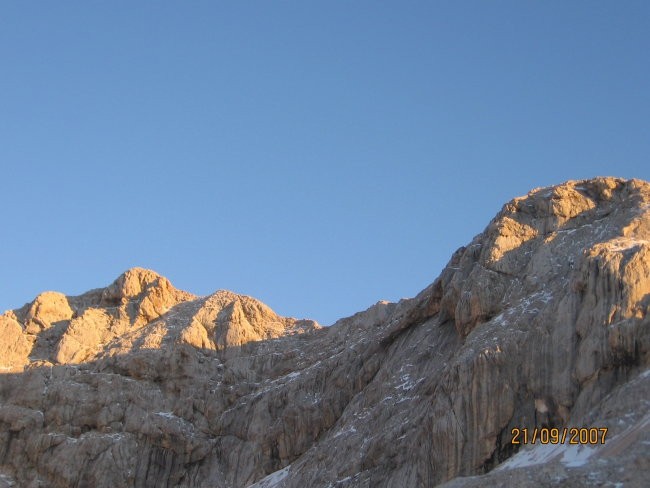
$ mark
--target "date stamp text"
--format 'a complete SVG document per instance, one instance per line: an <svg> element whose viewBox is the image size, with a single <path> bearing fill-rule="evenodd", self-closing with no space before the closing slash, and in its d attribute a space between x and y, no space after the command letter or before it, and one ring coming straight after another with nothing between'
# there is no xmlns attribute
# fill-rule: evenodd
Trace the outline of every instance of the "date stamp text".
<svg viewBox="0 0 650 488"><path fill-rule="evenodd" d="M511 443L515 445L524 444L556 444L589 445L604 444L608 429L604 428L548 428L547 427L530 429L526 428L513 428L511 431L512 439Z"/></svg>

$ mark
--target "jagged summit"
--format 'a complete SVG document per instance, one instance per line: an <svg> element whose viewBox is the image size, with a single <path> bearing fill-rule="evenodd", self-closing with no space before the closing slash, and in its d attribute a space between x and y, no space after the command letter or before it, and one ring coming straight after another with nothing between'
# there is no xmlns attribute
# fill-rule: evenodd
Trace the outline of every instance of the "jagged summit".
<svg viewBox="0 0 650 488"><path fill-rule="evenodd" d="M124 354L145 343L148 348L163 346L162 337L172 344L182 343L214 350L294 333L300 333L320 327L316 322L280 317L267 306L253 298L221 289L208 297L200 297L175 288L168 279L151 270L135 267L124 272L108 287L93 290L78 296L68 296L50 291L39 294L32 302L17 310L5 312L0 318L0 331L6 338L0 345L0 368L4 371L18 371L31 364L74 364L91 361L107 354ZM174 320L178 313L188 312L187 321L179 326Z"/></svg>
<svg viewBox="0 0 650 488"><path fill-rule="evenodd" d="M650 183L638 180L598 178L538 189L507 203L481 234L456 252L438 278L414 298L394 303L380 302L325 329L313 322L284 318L252 298L223 291L202 298L174 289L165 278L144 269L130 270L108 287L73 298L48 291L24 307L0 316L0 440L0 486L188 487L421 486L579 486L591 483L644 487L650 472L650 318ZM523 445L513 443L512 428L608 428L605 445Z"/></svg>
<svg viewBox="0 0 650 488"><path fill-rule="evenodd" d="M552 288L564 289L578 264L584 261L584 253L616 253L623 241L645 249L637 259L643 263L650 233L650 185L640 180L626 180L615 178L598 178L590 180L571 181L555 186L533 190L527 196L514 199L507 203L482 233L475 237L469 245L456 251L451 263L441 274L439 285L444 291L441 301L441 320L452 318L460 334L465 336L475 326L498 314L506 304L530 296L534 291L551 293Z"/></svg>
<svg viewBox="0 0 650 488"><path fill-rule="evenodd" d="M155 289L155 293L161 296L167 296L179 294L183 294L185 299L192 299L194 296L185 292L180 292L172 286L168 279L160 275L154 271L138 267L134 267L124 272L110 285L102 290L101 294L103 302L108 304L113 303L117 304L146 295L151 294Z"/></svg>

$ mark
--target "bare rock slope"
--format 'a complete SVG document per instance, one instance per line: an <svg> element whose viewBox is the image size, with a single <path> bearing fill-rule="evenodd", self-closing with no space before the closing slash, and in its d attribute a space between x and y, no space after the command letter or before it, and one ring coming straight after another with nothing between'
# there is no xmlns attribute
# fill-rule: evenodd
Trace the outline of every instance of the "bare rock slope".
<svg viewBox="0 0 650 488"><path fill-rule="evenodd" d="M203 298L175 289L168 280L146 269L130 269L109 286L74 298L47 291L23 307L0 315L0 486L53 487L330 487L531 486L645 486L650 469L650 184L642 181L600 178L540 189L507 203L484 231L455 253L441 275L415 298L394 303L381 302L326 329L311 321L280 317L259 301L223 290ZM608 429L604 445L513 445L512 428L589 427Z"/></svg>

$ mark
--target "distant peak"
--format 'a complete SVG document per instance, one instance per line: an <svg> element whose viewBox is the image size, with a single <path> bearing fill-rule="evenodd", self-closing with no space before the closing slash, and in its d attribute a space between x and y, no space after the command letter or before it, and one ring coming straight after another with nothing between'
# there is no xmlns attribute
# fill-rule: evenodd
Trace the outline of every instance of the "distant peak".
<svg viewBox="0 0 650 488"><path fill-rule="evenodd" d="M123 273L110 285L105 290L103 296L106 299L119 300L123 298L127 299L136 297L140 295L149 288L156 287L166 290L173 289L173 287L167 278L152 270L138 267L133 267Z"/></svg>

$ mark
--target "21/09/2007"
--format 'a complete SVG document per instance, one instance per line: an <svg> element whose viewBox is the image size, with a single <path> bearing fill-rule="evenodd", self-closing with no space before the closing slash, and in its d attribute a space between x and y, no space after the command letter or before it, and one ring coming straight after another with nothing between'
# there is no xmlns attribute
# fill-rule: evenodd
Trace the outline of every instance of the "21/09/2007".
<svg viewBox="0 0 650 488"><path fill-rule="evenodd" d="M534 444L538 442L541 444L575 444L591 445L604 444L608 429L607 427L599 428L548 428L547 427L530 429L526 428L513 428L511 431L512 438L511 443L515 445L524 444Z"/></svg>

